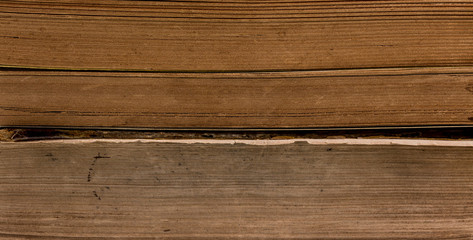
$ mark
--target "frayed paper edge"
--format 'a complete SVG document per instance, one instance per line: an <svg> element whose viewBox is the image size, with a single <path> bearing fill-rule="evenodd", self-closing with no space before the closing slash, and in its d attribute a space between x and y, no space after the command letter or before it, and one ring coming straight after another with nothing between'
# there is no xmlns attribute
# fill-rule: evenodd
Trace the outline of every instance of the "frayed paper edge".
<svg viewBox="0 0 473 240"><path fill-rule="evenodd" d="M264 146L275 145L284 145L298 143L302 143L314 145L337 145L341 144L348 145L395 145L418 146L440 146L473 147L473 140L433 140L411 139L373 139L348 138L344 139L295 139L269 140L251 140L211 139L72 139L50 140L45 140L26 142L6 142L0 144L30 144L39 143L62 144L77 144L100 143L163 143L186 144L240 144Z"/></svg>

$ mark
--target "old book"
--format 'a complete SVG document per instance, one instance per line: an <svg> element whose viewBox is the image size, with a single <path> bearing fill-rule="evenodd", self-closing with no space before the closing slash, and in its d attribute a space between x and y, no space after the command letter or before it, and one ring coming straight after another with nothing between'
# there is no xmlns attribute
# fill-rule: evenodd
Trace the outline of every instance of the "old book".
<svg viewBox="0 0 473 240"><path fill-rule="evenodd" d="M68 126L91 127L141 127L166 129L227 128L240 129L346 127L456 125L471 125L473 117L473 68L424 68L420 69L348 70L257 73L143 73L31 71L0 71L0 126Z"/></svg>
<svg viewBox="0 0 473 240"><path fill-rule="evenodd" d="M469 141L345 140L271 141L221 141L179 142L166 140L142 142L116 140L107 142L80 141L4 143L0 144L0 239L241 239L471 239L473 235L473 176L473 143Z"/></svg>
<svg viewBox="0 0 473 240"><path fill-rule="evenodd" d="M89 0L52 0L48 1L26 0L22 1L1 1L0 6L0 65L23 68L94 70L211 71L264 71L400 67L471 66L473 51L473 2L452 0L340 1L281 0L203 1L199 0L183 1L133 1L105 0L100 2Z"/></svg>

